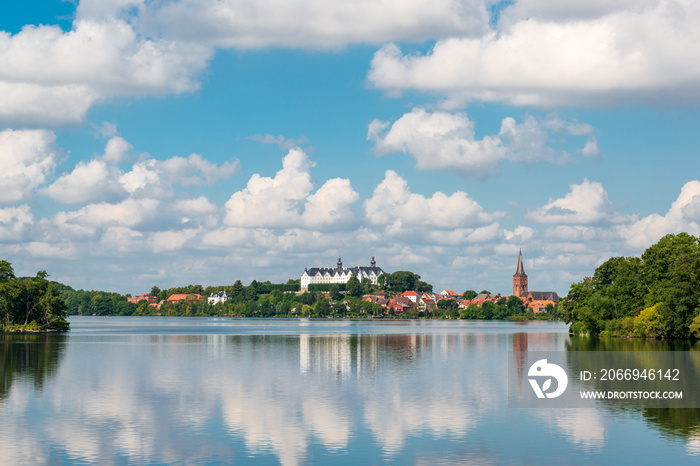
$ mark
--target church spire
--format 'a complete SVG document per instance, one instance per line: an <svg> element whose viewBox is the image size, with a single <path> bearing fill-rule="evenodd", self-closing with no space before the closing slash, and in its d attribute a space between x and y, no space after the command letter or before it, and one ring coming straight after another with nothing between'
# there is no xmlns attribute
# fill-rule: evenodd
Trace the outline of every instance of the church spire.
<svg viewBox="0 0 700 466"><path fill-rule="evenodd" d="M528 293L528 277L524 270L522 259L522 252L520 249L518 260L516 272L513 276L513 295L515 296L522 297Z"/></svg>
<svg viewBox="0 0 700 466"><path fill-rule="evenodd" d="M520 250L518 259L516 272L513 276L527 276L524 271L524 269L522 261L522 250Z"/></svg>

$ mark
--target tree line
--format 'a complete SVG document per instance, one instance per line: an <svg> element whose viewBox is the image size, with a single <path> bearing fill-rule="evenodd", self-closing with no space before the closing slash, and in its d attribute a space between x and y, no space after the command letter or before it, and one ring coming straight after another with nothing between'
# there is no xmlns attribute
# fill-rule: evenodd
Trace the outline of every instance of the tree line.
<svg viewBox="0 0 700 466"><path fill-rule="evenodd" d="M35 277L16 277L11 263L0 259L0 331L66 331L70 328L66 318L66 307L60 295L60 287L57 283L47 280L48 275L46 271L39 271Z"/></svg>
<svg viewBox="0 0 700 466"><path fill-rule="evenodd" d="M613 257L596 268L593 275L571 285L568 296L559 302L566 320L571 325L570 331L575 334L585 334L605 336L629 336L653 338L676 339L700 338L700 239L686 233L667 235L650 247L639 257Z"/></svg>
<svg viewBox="0 0 700 466"><path fill-rule="evenodd" d="M183 316L285 317L348 317L361 318L372 317L427 318L498 319L524 320L534 317L518 297L504 298L494 303L488 301L482 306L471 305L465 309L460 309L456 300L439 300L435 309L420 313L417 304L406 312L398 314L380 304L361 300L363 295L383 292L395 296L405 291L432 292L433 286L423 281L419 275L409 271L398 271L381 275L376 285L366 278L360 282L354 275L346 284L326 284L318 285L301 294L293 292L299 290L300 279L291 279L283 284L253 281L247 286L237 279L232 285L213 286L189 285L164 289L153 285L149 294L164 303L157 309L144 300L137 303L128 302L130 295L101 291L76 290L67 286L45 280L45 275L32 279L31 283L36 287L43 280L65 315L145 316L150 315ZM230 299L226 302L210 306L205 297L224 290ZM168 302L167 298L176 294L201 295L203 299L190 301ZM473 299L477 293L472 290L468 290L462 295L463 299ZM551 309L548 318L556 317Z"/></svg>

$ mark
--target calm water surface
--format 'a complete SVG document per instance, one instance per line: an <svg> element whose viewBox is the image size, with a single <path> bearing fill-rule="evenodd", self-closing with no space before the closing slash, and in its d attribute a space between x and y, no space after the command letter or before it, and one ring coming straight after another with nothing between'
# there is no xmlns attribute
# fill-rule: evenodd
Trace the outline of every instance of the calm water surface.
<svg viewBox="0 0 700 466"><path fill-rule="evenodd" d="M700 410L621 410L601 403L596 409L541 410L508 408L508 365L514 351L619 349L692 349L660 343L617 341L603 342L568 337L564 324L548 322L370 321L72 317L69 335L17 336L0 334L0 464L408 464L700 464Z"/></svg>

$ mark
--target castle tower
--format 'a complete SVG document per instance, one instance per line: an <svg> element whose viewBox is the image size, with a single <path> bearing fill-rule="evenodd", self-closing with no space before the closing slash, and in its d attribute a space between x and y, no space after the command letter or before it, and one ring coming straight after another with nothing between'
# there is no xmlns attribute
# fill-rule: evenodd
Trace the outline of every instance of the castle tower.
<svg viewBox="0 0 700 466"><path fill-rule="evenodd" d="M520 250L517 266L516 272L513 276L513 295L520 297L528 292L528 277L524 270L522 259L522 251Z"/></svg>
<svg viewBox="0 0 700 466"><path fill-rule="evenodd" d="M342 269L342 262L340 257L338 258L337 267L337 271L341 271Z"/></svg>
<svg viewBox="0 0 700 466"><path fill-rule="evenodd" d="M373 255L370 263L371 268L376 266L376 262L374 257Z"/></svg>

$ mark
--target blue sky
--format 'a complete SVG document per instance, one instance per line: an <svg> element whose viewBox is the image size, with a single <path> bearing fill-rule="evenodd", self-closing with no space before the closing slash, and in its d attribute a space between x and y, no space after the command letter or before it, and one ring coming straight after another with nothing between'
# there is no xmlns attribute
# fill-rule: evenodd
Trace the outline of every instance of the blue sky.
<svg viewBox="0 0 700 466"><path fill-rule="evenodd" d="M510 292L518 251L522 247L531 289L563 293L611 256L639 254L665 234L685 231L700 235L699 114L700 90L700 7L688 0L656 0L607 2L530 0L518 1L362 1L341 5L313 0L242 2L235 0L93 0L12 2L0 11L0 118L0 257L10 261L21 275L46 269L55 279L77 288L139 293L151 288L197 283L212 285L299 277L305 267L334 265L339 254L347 266L365 265L373 254L385 271L412 270L440 289Z"/></svg>

